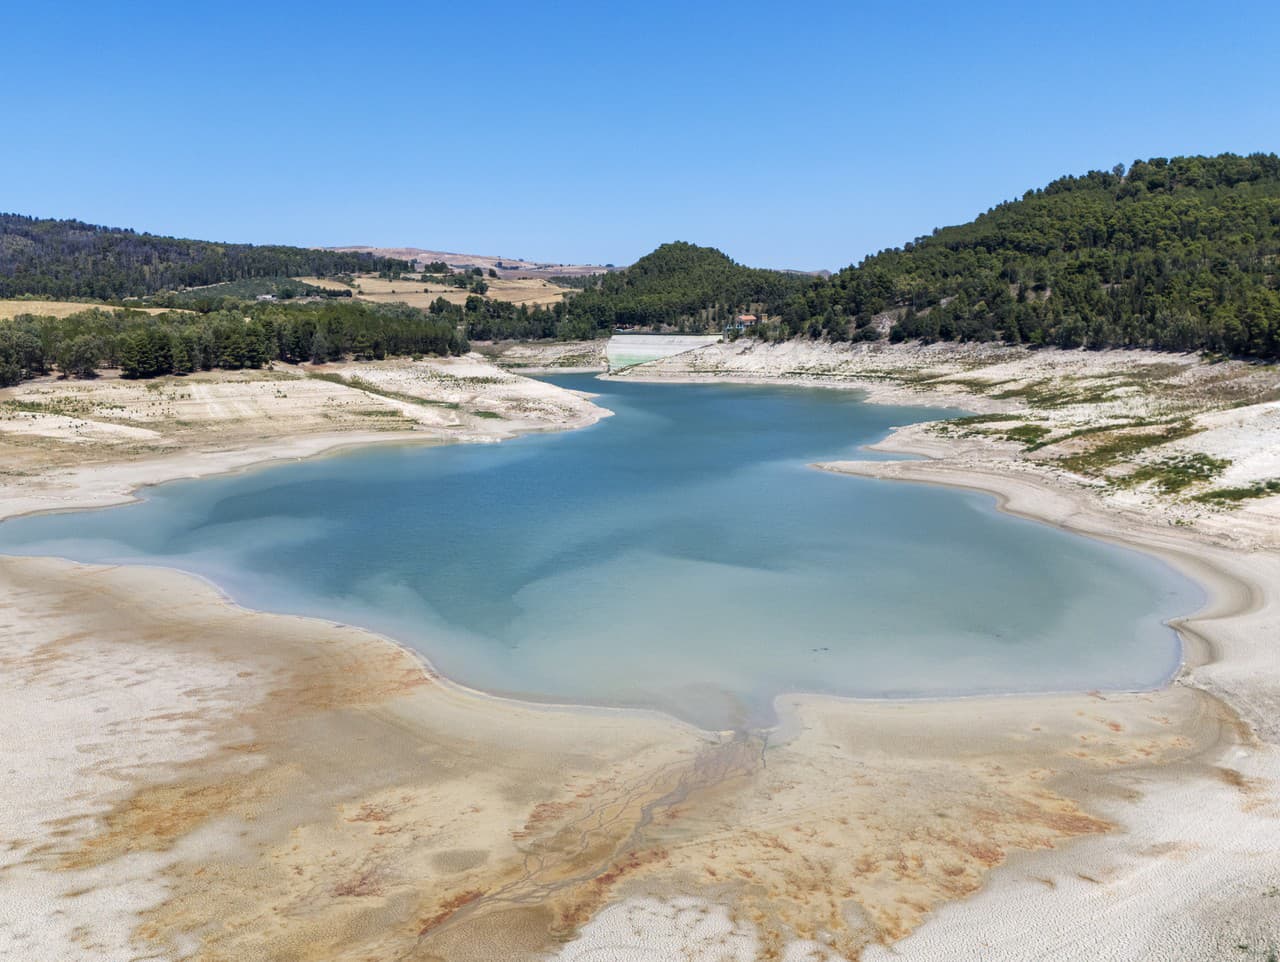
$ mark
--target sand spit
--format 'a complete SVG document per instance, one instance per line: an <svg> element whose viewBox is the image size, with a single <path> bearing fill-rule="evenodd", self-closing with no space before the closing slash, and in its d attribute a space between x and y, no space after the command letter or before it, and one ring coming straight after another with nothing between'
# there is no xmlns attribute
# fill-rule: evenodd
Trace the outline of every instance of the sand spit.
<svg viewBox="0 0 1280 962"><path fill-rule="evenodd" d="M1214 591L1214 605L1188 623L1193 656L1178 683L1160 692L886 703L794 696L780 700L776 733L704 733L655 714L531 706L462 690L437 678L406 650L358 629L237 609L201 581L173 571L0 557L0 655L4 660L5 754L15 802L0 811L0 952L30 959L638 959L1028 959L1145 959L1172 945L1181 958L1261 958L1278 943L1277 764L1276 594L1280 565L1259 526L1239 544L1232 515L1212 511L1201 526L1150 525L1145 506L1098 499L1092 482L1054 482L1058 468L980 461L1009 442L931 434L916 440L973 460L829 465L831 469L1000 490L1010 509L1146 545L1195 570ZM0 434L23 458L23 475L4 479L4 511L118 500L133 483L251 464L297 424L311 429L292 443L316 449L389 435L318 417L330 395L292 405L277 429L263 376L223 390L216 410L235 412L165 433L164 451ZM505 391L512 422L526 387L468 362L446 371L469 384L395 367L347 366L333 382L290 371L286 393L328 390L360 406L400 412L439 407L458 422L410 428L424 437L482 439L471 430L510 428L474 412ZM563 391L545 398L565 421L596 416L584 400ZM116 420L158 431L173 420L126 403ZM99 459L92 472L65 450ZM1039 919L1034 943L1018 928ZM919 400L923 389L886 384Z"/></svg>
<svg viewBox="0 0 1280 962"><path fill-rule="evenodd" d="M39 510L105 505L130 500L136 487L161 481L220 473L267 461L303 458L350 445L377 443L489 442L533 431L569 429L589 424L610 413L577 394L501 370L474 355L462 358L295 366L279 365L268 371L217 372L148 381L127 381L112 376L90 381L38 380L0 391L0 517Z"/></svg>

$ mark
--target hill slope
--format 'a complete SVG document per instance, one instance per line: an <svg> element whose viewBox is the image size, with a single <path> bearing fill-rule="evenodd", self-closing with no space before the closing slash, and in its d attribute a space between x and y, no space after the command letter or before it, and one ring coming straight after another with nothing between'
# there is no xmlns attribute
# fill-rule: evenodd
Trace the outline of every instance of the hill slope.
<svg viewBox="0 0 1280 962"><path fill-rule="evenodd" d="M404 262L365 254L337 252L275 245L227 244L152 235L131 230L103 227L72 220L39 219L13 214L0 214L0 297L33 294L51 298L90 297L105 299L142 296L163 291L259 277L275 277L408 268Z"/></svg>
<svg viewBox="0 0 1280 962"><path fill-rule="evenodd" d="M1280 356L1280 158L1273 154L1160 158L1077 177L1066 177L991 210L966 225L944 228L901 248L882 251L789 302L774 336L788 337L816 329L839 340L868 328L873 315L895 308L899 317L890 334L896 339L996 340L1065 346L1199 349L1270 358Z"/></svg>
<svg viewBox="0 0 1280 962"><path fill-rule="evenodd" d="M718 250L680 242L664 244L626 269L590 279L584 290L566 301L567 323L580 330L580 336L617 327L676 328L693 331L718 330L739 311L772 311L793 294L813 283L812 276L743 267Z"/></svg>

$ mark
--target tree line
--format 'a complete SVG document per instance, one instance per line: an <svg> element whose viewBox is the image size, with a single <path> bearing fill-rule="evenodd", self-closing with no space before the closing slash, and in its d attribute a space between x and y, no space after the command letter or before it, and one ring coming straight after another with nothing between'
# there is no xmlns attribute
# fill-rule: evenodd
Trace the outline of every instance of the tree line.
<svg viewBox="0 0 1280 962"><path fill-rule="evenodd" d="M125 378L146 378L204 370L258 368L271 361L324 363L345 358L380 359L388 356L457 355L470 350L466 339L452 318L436 316L405 305L380 305L348 300L311 303L259 303L201 314L174 311L153 315L138 311L92 308L62 318L26 314L0 323L0 386L9 386L24 379L50 373L54 367L68 376L89 377L102 368L119 368Z"/></svg>
<svg viewBox="0 0 1280 962"><path fill-rule="evenodd" d="M741 267L717 250L680 242L664 245L624 270L572 281L576 288L557 317L509 312L484 320L484 336L592 337L619 329L737 332L736 315L756 315L744 333L766 339L875 340L886 327L892 340L1004 341L1011 344L1198 350L1271 359L1280 357L1280 160L1276 154L1224 155L1152 159L1060 179L993 208L966 224L939 229L902 247L882 251L828 278Z"/></svg>
<svg viewBox="0 0 1280 962"><path fill-rule="evenodd" d="M876 337L875 316L888 314L891 339L986 341L1095 348L1122 347L1208 351L1264 358L1280 358L1280 157L1274 154L1158 158L1059 180L991 209L968 224L937 230L900 248L883 251L799 293L784 305L778 318L758 332L771 337Z"/></svg>
<svg viewBox="0 0 1280 962"><path fill-rule="evenodd" d="M626 269L572 280L575 292L551 306L520 306L483 297L489 291L482 271L452 272L443 264L427 265L422 282L444 280L470 292L463 306L440 299L418 319L365 318L368 305L291 305L305 310L354 310L331 332L321 324L318 357L335 352L441 353L472 339L580 339L626 330L739 333L739 315L755 316L744 333L763 338L878 339L887 326L891 340L997 341L1068 347L1131 347L1205 351L1280 359L1280 157L1272 154L1156 158L1060 179L989 210L969 223L942 229L866 258L828 278L744 267L717 250L682 242L665 244ZM237 281L230 289L154 297L152 303L194 305L208 318L248 315L252 324L281 304L238 306L250 279L370 269L399 278L410 264L358 254L185 241L0 214L0 295L19 291L50 296L117 296L136 289L167 290L178 283ZM317 332L297 321L297 337L265 347L267 358L296 359L309 353ZM222 350L207 337L186 346L202 360ZM4 356L20 368L29 351L13 347ZM176 318L167 324L182 330L191 324ZM446 328L453 340L440 347Z"/></svg>
<svg viewBox="0 0 1280 962"><path fill-rule="evenodd" d="M349 253L276 245L227 244L160 236L66 220L40 219L14 214L0 214L0 298L27 294L51 298L90 298L109 300L260 277L323 276L344 273L409 269L409 262L362 253Z"/></svg>

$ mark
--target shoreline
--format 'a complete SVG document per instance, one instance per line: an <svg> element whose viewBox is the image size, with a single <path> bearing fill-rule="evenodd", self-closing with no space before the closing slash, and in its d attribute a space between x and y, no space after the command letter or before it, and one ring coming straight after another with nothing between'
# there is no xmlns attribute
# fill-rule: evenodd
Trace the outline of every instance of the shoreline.
<svg viewBox="0 0 1280 962"><path fill-rule="evenodd" d="M1176 548L1158 544L1132 532L1120 534L1102 531L1014 505L1015 497L1008 488L1021 482L1043 497L1068 499L1067 493L1049 485L1023 479L1012 481L976 472L945 478L931 477L924 473L916 478L905 471L881 468L886 465L896 466L913 462L888 459L880 461L850 459L830 462L813 462L810 467L828 473L916 484L967 491L991 497L996 512L1056 529L1157 559L1201 588L1206 598L1197 610L1165 621L1180 637L1179 666L1166 683L1152 688L1106 690L1140 692L1159 690L1176 682L1186 668L1207 664L1219 657L1210 640L1199 633L1187 636L1187 622L1204 618L1230 617L1250 613L1261 604L1255 599L1261 588L1241 581L1238 577L1193 554L1193 547L1209 547L1203 542L1193 540L1189 545ZM1220 614L1215 613L1227 596L1235 594L1243 586L1251 600L1251 605L1232 607ZM922 459L914 462L927 464L939 459L934 455L905 448L901 452ZM876 449L888 452L895 449L881 441ZM1082 504L1078 513L1088 514L1091 510ZM1095 514L1099 520L1106 515L1100 511Z"/></svg>
<svg viewBox="0 0 1280 962"><path fill-rule="evenodd" d="M843 460L812 463L813 468L831 473L965 490L992 497L998 512L1141 553L1160 560L1202 587L1207 598L1199 610L1167 621L1200 657L1182 660L1191 668L1209 665L1224 656L1222 650L1203 632L1193 631L1190 637L1181 635L1194 622L1232 618L1256 612L1266 604L1275 587L1246 578L1203 555L1221 553L1244 554L1177 528L1164 530L1119 518L1071 491L1032 477L1015 477L969 468L952 469L934 451L908 443L896 444L891 437L870 446L876 450L911 455L913 460Z"/></svg>
<svg viewBox="0 0 1280 962"><path fill-rule="evenodd" d="M1277 553L1228 547L1195 533L1134 522L1089 501L1084 495L1045 480L945 465L945 457L930 448L895 441L892 437L875 445L876 450L914 455L923 461L845 461L814 464L818 470L973 491L994 497L998 511L1156 557L1202 586L1207 597L1201 609L1168 622L1178 633L1183 653L1182 664L1166 688L1185 687L1219 704L1236 731L1205 748L1198 760L1233 773L1243 758L1263 761L1245 781L1254 787L1275 786L1280 767L1274 754L1278 727L1233 689L1204 670L1249 668L1249 661L1231 641L1232 631L1260 615L1280 609ZM1093 912L1110 910L1088 891L1074 893L1078 906L1065 897L1047 899L1039 882L1047 877L1093 879L1089 866L1110 864L1116 857L1103 838L1082 838L1054 853L1019 852L990 876L983 888L965 901L943 905L928 922L890 950L874 949L862 957L869 962L929 962L958 944L981 938L993 958L1017 958L1027 951L1051 952L1066 958L1087 958L1093 933L1070 939L1037 933L1029 945L1025 928L1009 919L1027 912L1054 919L1053 925L1078 925ZM1126 952L1126 959L1156 956L1155 943L1179 947L1191 958L1217 959L1228 946L1222 941L1206 955L1207 933L1187 930L1186 918L1196 919L1192 899L1182 897L1171 906L1150 899L1148 909L1182 917L1171 932L1158 933L1148 925L1140 951ZM1250 936L1230 946L1242 951L1266 951L1280 932L1280 913L1271 918L1242 915L1236 920ZM1210 889L1225 882L1220 878L1203 884L1204 915L1220 926L1225 912L1239 910ZM1159 792L1148 788L1155 810L1162 791L1175 792L1176 774L1156 768L1169 786ZM1116 846L1142 833L1120 820ZM1261 554L1273 563L1268 579L1252 563ZM1184 806L1181 814L1196 818L1218 809L1208 806L1202 813ZM1120 927L1112 924L1110 934L1118 937Z"/></svg>
<svg viewBox="0 0 1280 962"><path fill-rule="evenodd" d="M285 463L335 456L379 446L427 447L454 444L487 444L520 437L586 428L614 414L609 409L593 405L598 414L540 426L524 425L509 435L443 434L428 430L398 431L343 431L304 435L285 441L267 441L238 448L174 452L147 459L125 459L104 465L65 470L60 473L75 486L58 506L35 505L13 509L10 500L0 501L0 522L13 518L48 513L63 513L121 506L140 501L139 491L173 482L241 474ZM99 480L103 472L114 476L105 485ZM89 473L90 481L81 482L79 475ZM29 501L49 500L33 496Z"/></svg>
<svg viewBox="0 0 1280 962"><path fill-rule="evenodd" d="M1142 688L1064 689L908 696L864 696L802 691L780 692L774 696L775 722L762 728L706 729L661 708L542 700L534 697L487 690L451 678L435 666L428 655L408 642L365 626L312 615L279 612L242 605L211 578L186 569L140 561L110 565L169 572L198 581L218 595L227 606L239 612L294 618L359 631L418 660L425 676L466 696L530 708L570 712L619 714L661 718L706 736L744 735L777 738L792 725L776 707L779 702L806 698L827 699L857 705L980 703L985 700L1028 699L1081 696L1097 690L1111 695L1140 694L1161 690L1178 681L1184 671L1188 641L1181 623L1200 616L1216 601L1216 582L1235 583L1227 574L1212 566L1204 566L1211 578L1172 562L1170 554L1133 538L1097 534L1032 513L1008 508L1010 499L1003 491L963 481L906 478L875 470L876 466L906 464L898 460L810 462L811 469L883 480L903 480L993 495L996 511L1157 557L1205 590L1206 600L1200 611L1165 622L1179 637L1179 665L1162 685ZM161 466L168 458L124 464L144 470L116 500L83 502L13 511L0 503L0 523L14 518L121 507L144 500L144 490L173 482L239 475L287 463L338 456L380 446L425 447L473 443L495 443L505 438L451 438L425 434L330 434L298 439L295 450L281 454L275 444L224 452L225 462L214 456L200 470L169 473ZM842 384L815 385L802 381L782 385L764 378L723 380L760 386L826 387L835 390L857 390L867 396L864 387ZM519 432L514 437L581 429L614 414L601 407L601 417ZM888 435L865 448L933 460L931 452L892 445L893 428ZM48 558L87 568L102 566L59 556L2 554L16 561ZM651 383L718 383L714 378L692 380L623 378ZM898 404L902 401L866 399L867 403ZM189 454L174 454L172 459L187 460ZM1202 636L1196 636L1197 644L1211 644ZM1047 494L1057 493L1045 485L1041 490ZM905 402L902 406L929 407Z"/></svg>
<svg viewBox="0 0 1280 962"><path fill-rule="evenodd" d="M1230 717L1234 734L1205 747L1199 762L1234 773L1248 759L1250 776L1230 775L1260 793L1280 785L1280 727L1273 712L1280 705L1274 655L1266 650L1266 617L1280 614L1280 554L1273 545L1231 543L1219 530L1186 529L1133 509L1123 510L1091 500L1087 487L1072 488L1057 477L1002 469L995 459L986 465L947 462L960 448L953 439L923 439L905 427L867 449L906 457L898 460L851 459L814 463L814 468L835 473L969 490L994 498L996 511L1153 556L1202 586L1206 597L1201 609L1167 622L1178 634L1182 655L1180 668L1161 691L1187 690L1212 700ZM1096 838L1084 837L1053 853L1019 852L990 875L980 890L965 899L944 904L913 933L890 948L872 947L862 959L931 961L940 957L978 958L956 948L977 943L992 949L981 958L1022 959L1027 950L1018 911L1053 912L1074 927L1100 910L1050 904L1042 897L1047 876L1073 878L1087 859L1114 860L1116 849L1149 830L1140 814L1116 820L1120 831ZM1010 407L958 391L917 390L903 385L819 375L745 375L729 371L703 373L642 371L619 379L653 383L734 383L861 390L866 403L954 405L984 413L1010 411ZM1157 953L1157 943L1199 959L1209 935L1180 927L1177 937L1146 927L1146 944L1123 931L1135 913L1126 913L1127 922L1100 929L1076 942L1056 934L1040 939L1045 956L1087 959L1095 957L1098 934L1128 943L1122 958L1142 959ZM1211 916L1220 927L1229 911L1251 935L1237 944L1219 941L1218 951L1280 945L1280 913L1226 902L1212 887L1241 889L1203 871L1201 899L1213 907L1196 913L1193 899L1181 896L1175 905L1186 917ZM1166 785L1155 797L1177 797L1177 776L1158 767ZM1267 802L1249 802L1246 807L1280 815L1273 795ZM1279 865L1262 873L1272 883L1280 874ZM1151 900L1150 911L1167 913L1171 908ZM1250 632L1255 645L1241 644Z"/></svg>
<svg viewBox="0 0 1280 962"><path fill-rule="evenodd" d="M1163 529L1089 502L1082 494L1045 478L945 465L947 441L920 443L900 437L903 429L892 429L887 437L866 446L866 450L907 457L898 459L844 459L811 463L809 467L831 473L965 490L993 497L996 511L1145 554L1166 563L1204 589L1206 599L1200 610L1167 622L1178 633L1183 653L1182 664L1167 685L1181 683L1189 669L1203 667L1226 657L1219 643L1190 623L1240 617L1260 610L1280 593L1280 584L1269 585L1250 580L1202 556L1221 552L1244 557L1246 551L1185 529ZM818 375L741 375L730 373L645 373L621 376L605 374L601 379L658 384L707 384L724 383L859 391L866 403L926 407L940 395L943 406L958 405L1002 412L1011 406L982 404L985 399L956 391L922 390L848 377L835 380ZM1227 599L1242 592L1249 598L1247 603L1230 604ZM1034 697L1036 693L1012 694L991 697Z"/></svg>
<svg viewBox="0 0 1280 962"><path fill-rule="evenodd" d="M1167 622L1178 632L1185 653L1189 647L1199 655L1188 667L1202 667L1223 657L1222 651L1207 634L1193 629L1188 623L1242 616L1260 609L1280 591L1280 585L1266 585L1247 579L1202 556L1206 553L1246 556L1246 550L1192 529L1160 528L1156 523L1091 502L1083 493L1045 477L947 464L949 440L921 441L896 428L884 438L866 446L866 450L905 457L882 459L842 459L810 463L810 467L831 473L965 490L992 497L998 512L1141 553L1163 561L1203 588L1207 598L1200 610ZM865 403L922 407L954 405L982 413L1004 413L1014 406L956 390L934 388L916 389L878 380L860 380L856 375L831 377L820 374L743 375L732 371L692 372L648 371L622 375L603 374L600 379L659 384L705 384L724 383L859 391ZM1242 591L1249 596L1249 604L1238 604L1218 612L1226 597ZM1175 684L1186 672L1182 667L1168 684ZM1278 552L1262 548L1275 557Z"/></svg>
<svg viewBox="0 0 1280 962"><path fill-rule="evenodd" d="M949 476L937 476L935 467L947 457L937 449L945 445L915 444L897 437L900 429L891 430L885 438L866 446L866 450L904 456L908 459L845 459L810 463L815 470L882 480L901 481L969 491L992 497L997 512L1154 557L1200 586L1206 597L1199 610L1166 621L1179 637L1180 657L1178 668L1163 686L1127 691L1133 694L1155 691L1184 682L1190 670L1221 660L1225 655L1210 635L1193 627L1193 623L1238 617L1258 611L1268 601L1268 586L1250 581L1201 555L1222 550L1222 545L1188 532L1168 538L1177 542L1168 545L1158 528L1129 521L1118 532L1109 527L1118 519L1105 508L1093 505L1076 493L1041 478L1015 477L977 470L951 469ZM867 404L933 407L929 400L941 393L941 404L973 407L975 398L958 392L920 391L850 377L836 380L816 375L770 377L761 375L638 373L634 375L601 375L601 379L658 384L740 384L858 391ZM1064 691L1060 692L1016 692L988 695L884 699L799 693L781 693L779 699L801 695L861 702L963 701L986 698L1027 698L1088 693ZM977 404L978 409L1005 411L1010 406ZM1247 603L1228 600L1242 592L1249 597ZM1280 586L1270 586L1271 598L1280 592ZM1120 694L1127 690L1109 688L1107 693ZM1038 498L1049 504L1033 505Z"/></svg>
<svg viewBox="0 0 1280 962"><path fill-rule="evenodd" d="M867 738L866 723L876 726L903 726L903 731L920 733L936 730L937 734L928 737L945 744L954 715L982 721L980 728L991 732L981 738L1000 744L1009 725L1046 714L1064 719L1080 714L1080 707L1096 703L1095 693L1036 693L928 698L924 699L864 699L812 694L782 694L774 701L778 723L768 731L752 733L708 732L656 710L549 704L495 695L471 688L438 676L424 655L390 638L357 628L306 616L274 615L240 607L211 582L178 569L127 566L139 572L162 571L161 581L177 585L184 579L195 579L206 592L216 592L220 606L256 625L298 623L287 630L296 634L326 636L336 632L360 641L351 644L372 644L389 649L386 656L395 664L402 664L407 655L416 665L422 683L452 693L447 700L475 722L477 711L487 718L486 725L503 726L502 718L525 719L524 726L550 725L555 731L588 713L619 732L634 729L665 733L660 737L687 746L701 744L716 757L735 758L720 775L711 775L704 791L715 795L724 790L719 779L739 768L757 778L765 777L748 759L758 750L760 763L769 752L768 765L777 768L793 767L792 778L802 777L795 772L807 773L815 752L814 735L835 725L847 727L856 742ZM830 462L814 465L817 469L923 483L933 483L976 490L995 496L998 510L1041 523L1063 527L1080 536L1094 537L1156 555L1206 588L1206 605L1199 611L1172 624L1182 641L1183 663L1169 685L1157 690L1130 693L1110 692L1100 698L1113 711L1129 711L1122 725L1127 729L1143 723L1132 711L1149 712L1142 706L1154 700L1191 710L1200 696L1224 706L1235 718L1243 717L1239 706L1235 705L1212 676L1206 679L1194 678L1197 671L1224 666L1231 667L1232 645L1215 639L1213 629L1224 630L1220 622L1239 622L1278 603L1268 581L1256 584L1239 577L1240 573L1188 554L1198 551L1237 557L1237 563L1249 556L1242 551L1230 549L1171 530L1168 537L1177 543L1172 547L1162 544L1164 531L1151 530L1148 542L1136 543L1133 531L1100 533L1071 526L1082 517L1093 517L1072 502L1074 494L1028 478L1003 478L1003 483L1013 490L1005 491L995 486L995 479L973 471L965 482L963 471L952 469L950 477L939 478L939 461L884 461ZM920 910L912 909L908 914L916 921L893 923L890 916L876 915L879 927L895 944L894 952L907 952L912 939L928 934L932 939L934 920L954 917L953 905L976 906L992 892L1002 872L1012 872L1014 865L1056 865L1067 873L1078 847L1090 844L1090 838L1126 840L1128 835L1101 828L1099 824L1082 821L1055 844L1041 839L1022 847L1017 843L995 864L1006 866L978 876L977 885L933 903L925 899ZM342 433L323 439L314 436L308 439L316 447L307 454L278 455L278 445L263 445L256 453L277 452L266 458L251 460L255 452L251 449L202 455L209 470L138 482L131 491L168 480L253 469L272 462L337 453L344 449L357 449L371 443L441 443L438 437L389 436L385 433L356 437ZM1143 777L1154 778L1163 770L1200 769L1222 760L1241 744L1250 740L1237 724L1229 721L1212 732L1202 724L1198 737L1182 747L1174 739L1148 760L1135 756L1125 771L1153 773ZM882 402L874 394L883 397L892 392L867 391L867 384L828 384L839 389L858 388L865 390L870 403L900 403L920 406L928 395L924 392L912 392L910 401L898 396ZM757 905L757 911L764 911L762 918L779 918L780 932L790 932L793 940L805 931L798 921L782 921L781 909ZM582 931L583 944L591 944L594 914L570 914L570 931ZM1092 785L1095 778L1107 779L1105 774L1091 775L1088 765L1074 774L1055 776L1052 785L1065 777L1067 784ZM49 560L8 557L3 566L14 564L31 571L50 570ZM623 888L600 905L627 906L631 897L644 894L645 889ZM105 507L128 502L132 495L121 500L48 508L35 507L29 511L81 510L87 507ZM462 909L448 910L440 937L448 944L449 934L443 930L461 919ZM1045 514L1027 513L1019 498L1051 502L1040 505ZM880 450L894 451L894 435L875 445ZM1115 520L1104 511L1098 510L1094 524ZM126 572L119 575L123 582L141 583ZM868 952L874 952L881 938L870 938ZM911 451L909 447L899 453L935 455L933 451ZM1172 760L1166 764L1158 760L1160 753L1168 753ZM72 562L58 561L56 565L84 569ZM760 379L759 383L778 385L781 379ZM1193 640L1198 658L1187 658ZM848 801L835 800L836 812ZM1103 737L1123 740L1129 736L1107 735ZM216 462L232 464L219 469L212 465ZM815 386L811 382L802 380L796 386ZM111 488L106 496L120 495L117 489ZM1032 488L1032 493L1017 490L1019 486ZM175 456L177 460L190 459L190 454ZM123 478L115 477L115 486L125 483ZM1208 631L1202 630L1201 622L1210 622ZM1236 601L1248 604L1231 606L1233 594ZM750 866L766 856L756 855ZM1113 819L1112 824L1124 825L1123 820ZM748 753L743 757L733 754L742 750ZM1181 693L1195 696L1188 702ZM754 748L756 739L763 737L763 742ZM1126 753L1117 747L1107 751ZM1253 779L1252 771L1241 778ZM982 752L976 752L975 759L982 759ZM1047 846L1054 851L1036 851ZM1256 710L1246 714L1258 718ZM1068 789L1067 799L1076 796ZM101 570L90 566L89 573ZM154 469L155 461L145 462ZM905 935L907 942L897 941Z"/></svg>
<svg viewBox="0 0 1280 962"><path fill-rule="evenodd" d="M1180 667L1167 685L1187 685L1223 701L1233 713L1249 712L1252 728L1264 727L1266 721L1233 700L1230 692L1207 688L1194 677L1197 670L1231 662L1232 646L1222 638L1230 623L1280 606L1280 581L1258 578L1251 563L1261 556L1280 563L1280 554L1265 549L1250 551L1225 546L1180 528L1162 529L1125 518L1091 503L1080 494L1036 478L986 472L970 467L952 468L929 447L894 441L892 437L873 446L878 450L914 455L920 460L850 460L816 463L815 468L833 473L969 490L992 496L999 512L1043 524L1048 524L1076 535L1134 550L1161 560L1203 588L1207 598L1199 610L1166 622L1178 633L1183 653Z"/></svg>
<svg viewBox="0 0 1280 962"><path fill-rule="evenodd" d="M727 384L769 387L788 387L859 392L867 403L889 406L920 407L966 411L977 414L1000 413L1014 410L1014 405L960 391L937 388L917 390L884 380L860 379L855 376L825 376L820 374L788 375L737 374L732 372L661 374L646 372L631 374L635 367L623 371L599 375L601 380L654 384Z"/></svg>

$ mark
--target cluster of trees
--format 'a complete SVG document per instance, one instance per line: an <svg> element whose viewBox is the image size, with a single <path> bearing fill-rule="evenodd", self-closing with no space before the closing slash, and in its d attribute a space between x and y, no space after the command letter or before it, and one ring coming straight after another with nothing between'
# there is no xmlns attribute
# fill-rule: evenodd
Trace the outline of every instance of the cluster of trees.
<svg viewBox="0 0 1280 962"><path fill-rule="evenodd" d="M354 291L349 287L334 289L324 288L289 277L263 277L227 282L210 286L152 295L146 299L146 303L153 306L188 309L204 313L219 310L232 309L242 301L254 300L263 295L285 300L300 298L351 298Z"/></svg>
<svg viewBox="0 0 1280 962"><path fill-rule="evenodd" d="M582 290L595 286L599 278L600 274L586 274L584 275L554 275L548 278L551 283L561 287Z"/></svg>
<svg viewBox="0 0 1280 962"><path fill-rule="evenodd" d="M359 359L381 359L388 356L435 355L443 356L464 354L471 349L461 327L449 317L441 317L404 304L374 304L358 301L290 305L278 303L256 304L250 310L252 320L262 323L273 333L273 356L285 361L310 361L321 363L349 356Z"/></svg>
<svg viewBox="0 0 1280 962"><path fill-rule="evenodd" d="M760 318L745 333L774 341L793 338L876 339L887 324L894 340L989 340L1069 347L1128 347L1210 351L1266 358L1280 358L1280 161L1276 154L1225 155L1154 159L1059 180L992 209L967 224L941 229L900 248L883 251L828 278L743 268L716 250L680 243L665 245L623 271L570 281L582 291L570 297L562 318L520 317L514 337L543 329L561 337L588 337L617 328L720 330L739 312Z"/></svg>
<svg viewBox="0 0 1280 962"><path fill-rule="evenodd" d="M359 253L346 253L285 246L216 243L159 236L65 220L38 219L14 214L0 214L0 298L29 294L53 298L87 297L108 300L251 278L308 275L323 276L364 271L408 270L408 262Z"/></svg>
<svg viewBox="0 0 1280 962"><path fill-rule="evenodd" d="M62 318L26 315L0 323L0 387L49 372L55 366L64 374L86 378L102 367L120 368L124 377L144 378L202 370L256 368L272 360L322 363L347 357L372 359L400 355L445 355L465 353L470 348L453 317L442 317L403 305L380 305L354 301L308 303L257 303L201 314L174 311L152 316L142 312L92 308Z"/></svg>
<svg viewBox="0 0 1280 962"><path fill-rule="evenodd" d="M892 339L990 340L1069 347L1128 347L1210 351L1267 358L1280 357L1280 158L1273 154L1237 155L1141 160L1130 167L1060 179L1017 200L999 205L967 224L938 230L903 247L880 252L793 297L764 335L775 336L875 337L872 317L890 312Z"/></svg>
<svg viewBox="0 0 1280 962"><path fill-rule="evenodd" d="M814 279L808 275L743 267L716 249L676 241L661 246L626 269L588 277L576 282L583 289L568 299L565 330L576 337L589 337L620 328L641 328L650 330L719 331L739 313L774 314L794 295L809 286Z"/></svg>
<svg viewBox="0 0 1280 962"><path fill-rule="evenodd" d="M489 286L484 277L484 272L479 268L475 268L470 271L451 273L442 281L460 289L469 290L476 294L483 295L488 292ZM423 281L428 282L434 280L424 274ZM496 272L491 270L490 274L496 277Z"/></svg>
<svg viewBox="0 0 1280 962"><path fill-rule="evenodd" d="M12 322L0 324L0 387L10 386L28 377L47 373L49 364L44 342L40 338L38 328L31 318L22 317Z"/></svg>
<svg viewBox="0 0 1280 962"><path fill-rule="evenodd" d="M563 339L574 339L578 336L565 325L566 307L562 301L548 307L541 306L517 305L504 301L487 299L472 293L461 306L451 304L443 298L438 298L429 309L435 315L448 320L463 329L470 340L502 340L506 339L533 340L558 338ZM594 332L585 336L594 336Z"/></svg>
<svg viewBox="0 0 1280 962"><path fill-rule="evenodd" d="M704 332L723 330L741 312L771 313L779 308L791 295L806 288L814 279L807 275L742 267L716 249L677 242L663 245L624 270L589 276L552 279L563 286L576 288L576 294L550 306L519 305L471 296L463 307L451 306L441 298L431 309L438 313L448 313L463 325L471 339L583 339L607 336L619 328ZM489 289L475 268L469 286L473 294L484 294ZM455 274L451 279L457 284L468 274Z"/></svg>

